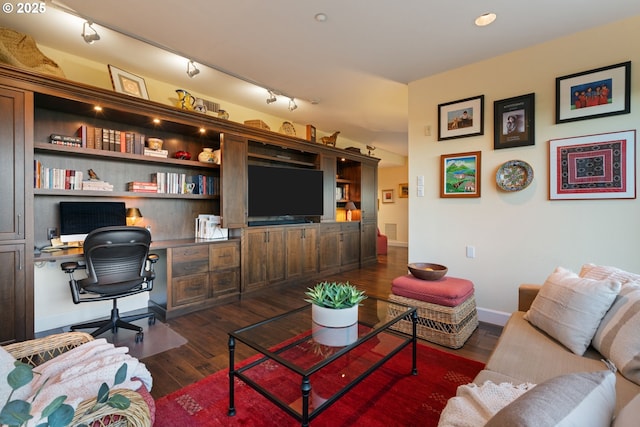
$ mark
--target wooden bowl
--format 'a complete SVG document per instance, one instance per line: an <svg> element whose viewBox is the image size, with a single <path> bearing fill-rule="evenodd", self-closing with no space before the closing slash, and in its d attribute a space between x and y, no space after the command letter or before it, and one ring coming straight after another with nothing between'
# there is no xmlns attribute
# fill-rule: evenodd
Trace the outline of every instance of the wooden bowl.
<svg viewBox="0 0 640 427"><path fill-rule="evenodd" d="M438 280L445 276L448 271L447 267L442 265L429 263L412 263L408 265L409 272L415 277L419 279L433 281Z"/></svg>

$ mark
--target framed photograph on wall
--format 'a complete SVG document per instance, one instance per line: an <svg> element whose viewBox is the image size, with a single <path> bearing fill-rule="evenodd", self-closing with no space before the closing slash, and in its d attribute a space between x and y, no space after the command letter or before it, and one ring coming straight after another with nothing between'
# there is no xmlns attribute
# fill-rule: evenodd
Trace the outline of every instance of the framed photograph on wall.
<svg viewBox="0 0 640 427"><path fill-rule="evenodd" d="M440 197L445 198L475 198L480 197L481 157L481 151L469 152L453 154L447 154L441 155L441 174Z"/></svg>
<svg viewBox="0 0 640 427"><path fill-rule="evenodd" d="M625 131L559 139L549 140L549 196L550 200L577 199L636 199L635 178L635 130Z"/></svg>
<svg viewBox="0 0 640 427"><path fill-rule="evenodd" d="M408 198L409 194L409 188L408 183L401 183L403 184L399 184L399 188L398 195L399 198Z"/></svg>
<svg viewBox="0 0 640 427"><path fill-rule="evenodd" d="M149 99L148 93L144 79L140 77L118 68L110 64L108 66L110 74L112 85L116 92L121 93L140 98Z"/></svg>
<svg viewBox="0 0 640 427"><path fill-rule="evenodd" d="M484 100L484 95L446 103L438 105L438 141L450 139L460 138L484 134L484 116L483 112Z"/></svg>
<svg viewBox="0 0 640 427"><path fill-rule="evenodd" d="M630 113L630 95L631 61L556 78L556 123L560 123Z"/></svg>
<svg viewBox="0 0 640 427"><path fill-rule="evenodd" d="M535 129L535 94L531 93L526 95L500 100L494 102L494 149L498 149L531 145L535 145L534 133Z"/></svg>
<svg viewBox="0 0 640 427"><path fill-rule="evenodd" d="M307 126L306 124L306 139L311 142L316 142L316 128L312 125L308 124Z"/></svg>
<svg viewBox="0 0 640 427"><path fill-rule="evenodd" d="M390 189L386 190L382 190L382 203L394 203L393 190L394 189Z"/></svg>

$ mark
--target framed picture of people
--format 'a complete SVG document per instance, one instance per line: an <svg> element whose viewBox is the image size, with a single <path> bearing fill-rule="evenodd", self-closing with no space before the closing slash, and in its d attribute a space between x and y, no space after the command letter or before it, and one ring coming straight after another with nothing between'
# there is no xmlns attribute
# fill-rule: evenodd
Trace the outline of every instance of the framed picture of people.
<svg viewBox="0 0 640 427"><path fill-rule="evenodd" d="M483 110L484 104L484 95L474 97L460 100L438 105L438 141L457 138L460 138L484 134L484 114Z"/></svg>
<svg viewBox="0 0 640 427"><path fill-rule="evenodd" d="M630 95L631 61L556 78L556 123L561 123L630 113Z"/></svg>
<svg viewBox="0 0 640 427"><path fill-rule="evenodd" d="M498 149L531 145L535 145L535 93L499 100L494 102L494 149Z"/></svg>

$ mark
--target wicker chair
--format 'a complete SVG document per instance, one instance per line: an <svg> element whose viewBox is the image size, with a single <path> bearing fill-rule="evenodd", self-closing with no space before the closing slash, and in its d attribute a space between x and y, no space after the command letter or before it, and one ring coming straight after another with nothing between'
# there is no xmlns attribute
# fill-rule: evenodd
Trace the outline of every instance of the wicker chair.
<svg viewBox="0 0 640 427"><path fill-rule="evenodd" d="M75 416L71 425L77 425L78 421L82 416L82 422L93 427L147 427L152 425L150 409L149 404L140 393L126 389L113 389L111 393L117 393L128 398L131 405L125 410L121 410L107 406L103 407L97 411L90 414L91 420L84 415L96 402L95 398L85 400L78 405ZM4 348L17 359L34 367L63 353L94 339L90 334L82 332L68 332L22 342L5 345Z"/></svg>

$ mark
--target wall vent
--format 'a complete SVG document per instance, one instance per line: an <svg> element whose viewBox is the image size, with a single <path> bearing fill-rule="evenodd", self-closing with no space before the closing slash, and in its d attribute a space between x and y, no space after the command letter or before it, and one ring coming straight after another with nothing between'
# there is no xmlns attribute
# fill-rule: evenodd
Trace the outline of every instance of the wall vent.
<svg viewBox="0 0 640 427"><path fill-rule="evenodd" d="M388 240L397 240L397 224L393 223L393 224L389 223L385 223L384 226L384 234L387 236Z"/></svg>

